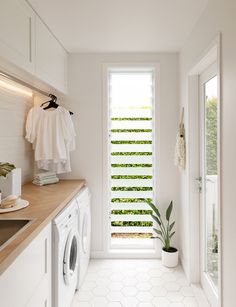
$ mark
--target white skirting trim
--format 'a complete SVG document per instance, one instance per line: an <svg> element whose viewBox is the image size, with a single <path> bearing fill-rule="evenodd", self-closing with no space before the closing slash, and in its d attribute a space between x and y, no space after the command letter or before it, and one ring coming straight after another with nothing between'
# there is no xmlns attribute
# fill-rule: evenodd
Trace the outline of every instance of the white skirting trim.
<svg viewBox="0 0 236 307"><path fill-rule="evenodd" d="M211 307L211 306L208 301L203 291L202 287L198 284L192 284L191 286L195 296L199 305L199 306L204 307Z"/></svg>

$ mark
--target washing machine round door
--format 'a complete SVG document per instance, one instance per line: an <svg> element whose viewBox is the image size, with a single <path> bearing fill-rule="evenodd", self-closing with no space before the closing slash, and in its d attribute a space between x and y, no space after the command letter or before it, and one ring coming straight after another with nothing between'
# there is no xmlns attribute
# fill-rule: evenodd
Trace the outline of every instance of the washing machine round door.
<svg viewBox="0 0 236 307"><path fill-rule="evenodd" d="M64 279L66 284L69 285L73 279L75 275L77 276L78 259L79 251L79 236L77 231L75 231L71 230L68 236L66 243L64 255L63 264L63 269Z"/></svg>

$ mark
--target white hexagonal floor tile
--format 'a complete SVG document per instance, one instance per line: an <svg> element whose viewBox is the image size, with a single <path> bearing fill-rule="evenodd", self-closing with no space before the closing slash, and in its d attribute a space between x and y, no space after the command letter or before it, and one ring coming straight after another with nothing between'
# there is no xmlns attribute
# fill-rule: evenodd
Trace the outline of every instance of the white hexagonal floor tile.
<svg viewBox="0 0 236 307"><path fill-rule="evenodd" d="M192 288L188 286L183 286L180 291L185 297L193 297L194 295Z"/></svg>
<svg viewBox="0 0 236 307"><path fill-rule="evenodd" d="M123 295L120 291L112 291L108 293L107 296L108 300L113 302L118 301L118 302L121 301L124 296Z"/></svg>
<svg viewBox="0 0 236 307"><path fill-rule="evenodd" d="M166 296L166 298L172 302L179 302L183 301L184 296L179 292L169 292Z"/></svg>
<svg viewBox="0 0 236 307"><path fill-rule="evenodd" d="M153 296L156 297L162 297L166 296L168 292L167 292L166 288L165 288L162 286L155 286L153 287L152 287L151 291L150 291Z"/></svg>
<svg viewBox="0 0 236 307"><path fill-rule="evenodd" d="M151 285L155 286L159 286L163 285L165 281L161 278L159 277L152 277L150 280Z"/></svg>
<svg viewBox="0 0 236 307"><path fill-rule="evenodd" d="M170 301L168 299L160 297L156 297L152 300L152 304L156 307L168 307L170 305Z"/></svg>
<svg viewBox="0 0 236 307"><path fill-rule="evenodd" d="M139 272L136 276L137 280L142 281L140 282L148 281L149 280L151 276L147 273L143 272Z"/></svg>
<svg viewBox="0 0 236 307"><path fill-rule="evenodd" d="M184 306L191 307L199 307L199 306L195 298L189 297L185 297L187 298L184 298L183 303L186 305Z"/></svg>
<svg viewBox="0 0 236 307"><path fill-rule="evenodd" d="M166 273L168 272L162 274L162 279L167 282L170 282L178 280L177 279L177 277L173 274L175 273Z"/></svg>
<svg viewBox="0 0 236 307"><path fill-rule="evenodd" d="M152 268L154 269L150 269L148 272L148 274L152 277L161 277L163 273L159 268Z"/></svg>
<svg viewBox="0 0 236 307"><path fill-rule="evenodd" d="M113 269L102 269L97 272L100 277L108 277L113 273L112 270Z"/></svg>
<svg viewBox="0 0 236 307"><path fill-rule="evenodd" d="M136 297L139 301L144 302L149 302L153 299L153 295L148 291L140 291Z"/></svg>
<svg viewBox="0 0 236 307"><path fill-rule="evenodd" d="M122 299L121 302L124 307L136 307L138 305L139 301L134 297L126 297Z"/></svg>
<svg viewBox="0 0 236 307"><path fill-rule="evenodd" d="M163 287L164 287L169 291L179 291L181 287L178 283L174 282L167 282L165 283L164 283Z"/></svg>
<svg viewBox="0 0 236 307"><path fill-rule="evenodd" d="M80 302L84 301L88 301L93 297L93 293L90 291L84 291L80 290L78 293L77 298L76 296L76 300Z"/></svg>
<svg viewBox="0 0 236 307"><path fill-rule="evenodd" d="M73 301L72 305L70 306L73 307L91 307L92 305L88 302L81 302Z"/></svg>
<svg viewBox="0 0 236 307"><path fill-rule="evenodd" d="M96 283L93 281L85 281L82 285L80 292L81 290L84 291L89 291L96 287Z"/></svg>
<svg viewBox="0 0 236 307"><path fill-rule="evenodd" d="M135 276L137 274L137 270L135 269L129 269L122 272L126 278L126 275L128 277Z"/></svg>
<svg viewBox="0 0 236 307"><path fill-rule="evenodd" d="M124 286L122 282L111 282L108 286L108 288L112 291L120 291Z"/></svg>
<svg viewBox="0 0 236 307"><path fill-rule="evenodd" d="M175 268L169 268L162 265L161 267L160 265L160 270L163 272L171 273L175 272Z"/></svg>
<svg viewBox="0 0 236 307"><path fill-rule="evenodd" d="M117 302L112 302L108 304L107 303L106 307L122 307L121 303Z"/></svg>
<svg viewBox="0 0 236 307"><path fill-rule="evenodd" d="M152 260L127 260L91 260L85 281L81 288L76 294L71 307L168 307L199 307L195 298L192 290L188 283L181 266L173 269L166 268L162 266L160 261Z"/></svg>
<svg viewBox="0 0 236 307"><path fill-rule="evenodd" d="M141 303L140 304L139 302L138 307L153 307L155 306L151 303L149 303L145 302L147 303L143 302Z"/></svg>
<svg viewBox="0 0 236 307"><path fill-rule="evenodd" d="M109 293L109 289L105 286L98 286L92 290L95 296L105 296Z"/></svg>
<svg viewBox="0 0 236 307"><path fill-rule="evenodd" d="M101 307L108 306L106 305L110 302L104 297L95 297L95 298L90 301L92 302L90 302L92 307ZM79 305L78 307L80 307Z"/></svg>
<svg viewBox="0 0 236 307"><path fill-rule="evenodd" d="M180 277L182 278L178 278L176 282L180 285L183 286L189 286L189 284L186 278L187 277Z"/></svg>
<svg viewBox="0 0 236 307"><path fill-rule="evenodd" d="M124 278L124 274L118 272L114 272L110 277L111 281L122 281Z"/></svg>
<svg viewBox="0 0 236 307"><path fill-rule="evenodd" d="M100 277L96 280L96 284L99 286L105 286L110 284L111 282L111 280L109 278L105 277Z"/></svg>
<svg viewBox="0 0 236 307"><path fill-rule="evenodd" d="M95 272L88 272L86 276L86 281L96 281L99 277L99 275Z"/></svg>
<svg viewBox="0 0 236 307"><path fill-rule="evenodd" d="M151 283L149 282L139 282L136 286L138 290L143 291L149 291L152 287Z"/></svg>
<svg viewBox="0 0 236 307"><path fill-rule="evenodd" d="M130 286L125 286L127 287L122 288L121 292L125 295L124 296L130 297L135 296L137 295L138 291L136 287Z"/></svg>
<svg viewBox="0 0 236 307"><path fill-rule="evenodd" d="M132 286L136 285L138 281L137 280L135 277L127 276L122 280L122 281L125 286Z"/></svg>

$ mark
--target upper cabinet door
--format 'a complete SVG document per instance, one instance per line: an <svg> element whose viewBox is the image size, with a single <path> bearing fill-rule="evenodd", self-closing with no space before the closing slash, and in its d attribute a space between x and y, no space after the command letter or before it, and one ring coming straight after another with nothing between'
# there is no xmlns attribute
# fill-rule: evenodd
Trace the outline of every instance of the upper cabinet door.
<svg viewBox="0 0 236 307"><path fill-rule="evenodd" d="M1 0L0 3L0 56L14 64L30 72L34 72L35 38L34 40L35 26L35 14L28 4L22 0Z"/></svg>
<svg viewBox="0 0 236 307"><path fill-rule="evenodd" d="M67 84L67 53L49 30L45 24L36 15L36 76L43 80L54 87L62 92L66 93Z"/></svg>

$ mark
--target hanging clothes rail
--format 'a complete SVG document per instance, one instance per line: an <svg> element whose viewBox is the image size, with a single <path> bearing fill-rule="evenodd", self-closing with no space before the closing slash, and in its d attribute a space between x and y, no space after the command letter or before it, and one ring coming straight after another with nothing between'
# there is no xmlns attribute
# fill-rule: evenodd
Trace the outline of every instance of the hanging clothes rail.
<svg viewBox="0 0 236 307"><path fill-rule="evenodd" d="M45 96L51 97L51 93L46 92L20 79L7 73L0 70L0 76L1 76L11 81L13 81L22 85Z"/></svg>

